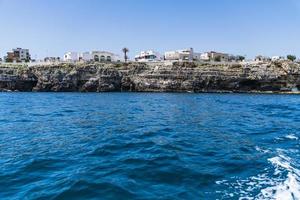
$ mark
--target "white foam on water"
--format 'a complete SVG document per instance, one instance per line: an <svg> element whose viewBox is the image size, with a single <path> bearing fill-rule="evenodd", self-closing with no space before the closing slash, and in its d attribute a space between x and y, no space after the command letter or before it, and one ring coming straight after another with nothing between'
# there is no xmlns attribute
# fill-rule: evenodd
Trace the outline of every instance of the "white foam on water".
<svg viewBox="0 0 300 200"><path fill-rule="evenodd" d="M285 138L292 140L298 140L299 138L293 134L288 134L290 135L285 136Z"/></svg>
<svg viewBox="0 0 300 200"><path fill-rule="evenodd" d="M255 146L256 151L263 153L269 153L270 151L266 149L263 149L257 146Z"/></svg>
<svg viewBox="0 0 300 200"><path fill-rule="evenodd" d="M266 188L262 190L259 199L266 199L266 198L274 200L296 200L300 199L300 187L299 182L293 173L288 173L287 179L282 183L281 183L278 185L271 187Z"/></svg>
<svg viewBox="0 0 300 200"><path fill-rule="evenodd" d="M283 200L300 200L300 170L297 169L292 166L292 162L291 158L288 157L283 155L280 155L267 160L270 161L275 168L274 176L282 173L287 170L287 176L285 180L281 182L276 181L276 184L273 186L271 186L261 190L261 194L260 194L258 199L262 199Z"/></svg>
<svg viewBox="0 0 300 200"><path fill-rule="evenodd" d="M224 197L230 198L232 193L228 192L233 189L235 197L239 197L239 199L244 200L248 199L263 200L300 200L300 170L293 166L296 165L290 157L286 156L287 151L282 149L276 149L278 156L268 159L268 162L273 166L266 169L261 173L255 176L250 177L245 180L238 180L233 183L229 181L223 180L216 184L228 186L229 191L224 191L225 193ZM257 148L258 151L262 152L261 148ZM257 196L257 192L259 193Z"/></svg>

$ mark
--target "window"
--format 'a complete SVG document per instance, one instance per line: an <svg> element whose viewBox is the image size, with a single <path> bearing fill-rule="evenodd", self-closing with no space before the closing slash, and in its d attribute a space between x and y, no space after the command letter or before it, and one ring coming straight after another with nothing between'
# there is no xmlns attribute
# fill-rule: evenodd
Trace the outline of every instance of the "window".
<svg viewBox="0 0 300 200"><path fill-rule="evenodd" d="M101 55L100 60L102 62L106 61L105 60L105 56L103 55Z"/></svg>
<svg viewBox="0 0 300 200"><path fill-rule="evenodd" d="M99 56L97 55L94 56L94 61L97 62L99 62Z"/></svg>

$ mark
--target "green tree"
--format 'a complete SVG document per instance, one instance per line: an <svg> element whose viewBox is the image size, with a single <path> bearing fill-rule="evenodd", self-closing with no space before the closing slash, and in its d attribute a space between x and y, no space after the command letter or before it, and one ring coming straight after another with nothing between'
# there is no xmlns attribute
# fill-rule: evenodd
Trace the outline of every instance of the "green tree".
<svg viewBox="0 0 300 200"><path fill-rule="evenodd" d="M125 48L122 49L122 50L124 54L124 59L126 63L128 59L127 53L129 52L129 49L125 47Z"/></svg>
<svg viewBox="0 0 300 200"><path fill-rule="evenodd" d="M287 55L287 59L291 61L295 61L297 59L296 56L292 55Z"/></svg>

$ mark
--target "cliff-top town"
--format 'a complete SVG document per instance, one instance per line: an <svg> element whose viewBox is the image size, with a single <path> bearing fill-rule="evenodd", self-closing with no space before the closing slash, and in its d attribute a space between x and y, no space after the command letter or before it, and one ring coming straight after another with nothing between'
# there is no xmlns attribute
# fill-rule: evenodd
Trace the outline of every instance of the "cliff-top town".
<svg viewBox="0 0 300 200"><path fill-rule="evenodd" d="M136 62L163 62L172 61L193 62L191 61L200 62L217 62L222 63L245 62L260 62L281 61L288 60L292 61L296 61L297 57L293 55L283 56L277 56L269 57L260 55L256 56L254 60L246 60L246 56L236 55L212 51L201 53L195 52L193 48L165 52L163 55L156 51L150 50L141 52L133 58L135 60L130 60L128 56L129 49L125 48L122 48L123 56L110 52L106 51L102 51L78 52L66 52L62 58L58 57L46 57L42 60L32 59L29 49L16 48L4 55L3 61L0 57L0 63L21 63L42 64L62 63L67 62L67 63L88 62L103 62L107 63L112 62L125 62L129 61Z"/></svg>

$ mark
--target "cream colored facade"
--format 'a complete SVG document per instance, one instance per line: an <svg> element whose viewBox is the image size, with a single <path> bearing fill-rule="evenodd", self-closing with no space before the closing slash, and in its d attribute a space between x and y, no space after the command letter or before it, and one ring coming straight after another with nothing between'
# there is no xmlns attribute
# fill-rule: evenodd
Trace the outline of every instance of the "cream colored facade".
<svg viewBox="0 0 300 200"><path fill-rule="evenodd" d="M194 53L193 49L191 47L190 49L180 50L165 52L165 60L171 60L188 61L193 61Z"/></svg>
<svg viewBox="0 0 300 200"><path fill-rule="evenodd" d="M210 52L206 52L201 54L200 59L206 61L220 61L224 62L224 61L226 62L230 60L230 55L225 53L221 53L212 51Z"/></svg>

